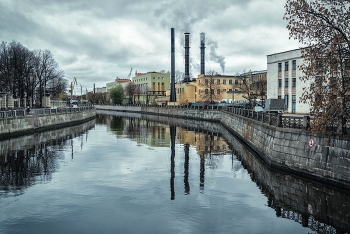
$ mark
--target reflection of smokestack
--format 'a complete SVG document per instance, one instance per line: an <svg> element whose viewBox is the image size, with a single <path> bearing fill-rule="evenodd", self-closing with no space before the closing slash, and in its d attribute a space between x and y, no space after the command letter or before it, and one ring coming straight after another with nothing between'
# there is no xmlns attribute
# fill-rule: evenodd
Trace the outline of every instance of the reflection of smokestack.
<svg viewBox="0 0 350 234"><path fill-rule="evenodd" d="M176 101L175 84L175 46L174 33L174 28L171 28L171 85L170 98L170 102L174 102Z"/></svg>
<svg viewBox="0 0 350 234"><path fill-rule="evenodd" d="M171 200L175 200L175 191L174 187L175 173L175 145L176 127L174 126L170 126L170 131L171 149L171 171L170 186L171 196Z"/></svg>
<svg viewBox="0 0 350 234"><path fill-rule="evenodd" d="M205 74L205 33L202 32L200 35L200 47L201 57L201 61L200 74Z"/></svg>
<svg viewBox="0 0 350 234"><path fill-rule="evenodd" d="M204 178L205 172L205 159L204 155L201 155L200 158L200 190L203 190L204 189L204 185L205 177Z"/></svg>
<svg viewBox="0 0 350 234"><path fill-rule="evenodd" d="M190 187L188 179L189 179L189 145L187 142L184 146L185 154L184 172L184 183L185 195L191 194L190 193Z"/></svg>
<svg viewBox="0 0 350 234"><path fill-rule="evenodd" d="M188 82L190 81L189 70L189 47L190 49L189 44L189 37L190 33L184 33L185 35L185 48L184 46L185 50L185 73L184 82Z"/></svg>

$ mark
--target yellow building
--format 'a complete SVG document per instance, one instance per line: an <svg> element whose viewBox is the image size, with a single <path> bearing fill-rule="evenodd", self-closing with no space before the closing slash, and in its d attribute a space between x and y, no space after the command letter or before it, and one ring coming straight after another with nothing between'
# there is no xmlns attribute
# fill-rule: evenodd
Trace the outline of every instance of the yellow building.
<svg viewBox="0 0 350 234"><path fill-rule="evenodd" d="M243 97L245 93L241 91L238 84L240 83L242 78L239 76L230 76L217 74L209 75L200 74L196 80L196 89L195 98L196 102L225 102L230 103L239 101L243 101L247 100Z"/></svg>
<svg viewBox="0 0 350 234"><path fill-rule="evenodd" d="M155 103L157 98L161 97L166 95L166 91L170 89L170 73L168 72L149 72L145 73L135 73L135 77L132 78L133 83L138 86L138 94L135 94L134 101L135 99L137 103L144 104L153 104Z"/></svg>
<svg viewBox="0 0 350 234"><path fill-rule="evenodd" d="M264 71L256 71L252 72L250 71L244 74L237 76L220 75L220 74L207 75L201 74L197 76L199 77L188 82L179 82L175 84L176 98L176 103L167 103L170 105L185 105L189 103L205 103L218 102L235 103L248 102L249 98L255 99L258 98L266 99L266 95L264 96L261 94L266 94L266 79L267 73L265 69ZM157 99L158 104L168 102L170 95L170 90L166 90L166 97L161 97Z"/></svg>

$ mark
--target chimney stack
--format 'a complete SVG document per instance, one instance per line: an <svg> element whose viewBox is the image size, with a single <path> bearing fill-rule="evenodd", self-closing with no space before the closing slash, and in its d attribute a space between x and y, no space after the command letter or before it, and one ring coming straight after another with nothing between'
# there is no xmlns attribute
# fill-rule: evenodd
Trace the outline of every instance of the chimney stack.
<svg viewBox="0 0 350 234"><path fill-rule="evenodd" d="M200 35L200 47L201 57L201 61L200 74L205 74L205 47L206 49L205 44L205 33L202 32Z"/></svg>
<svg viewBox="0 0 350 234"><path fill-rule="evenodd" d="M175 83L175 43L174 36L175 32L174 28L171 28L171 83L170 98L170 102L176 102L176 98Z"/></svg>
<svg viewBox="0 0 350 234"><path fill-rule="evenodd" d="M184 82L188 83L190 81L189 66L189 37L190 33L184 33L185 35L185 48L184 46L185 50L185 73Z"/></svg>

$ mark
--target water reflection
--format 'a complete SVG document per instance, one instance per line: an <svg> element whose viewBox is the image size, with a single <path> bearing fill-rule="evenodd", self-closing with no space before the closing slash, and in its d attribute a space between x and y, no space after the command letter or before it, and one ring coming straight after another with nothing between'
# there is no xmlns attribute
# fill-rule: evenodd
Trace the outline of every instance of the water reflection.
<svg viewBox="0 0 350 234"><path fill-rule="evenodd" d="M59 167L59 159L63 157L62 149L68 145L71 149L71 157L73 161L73 138L79 137L81 143L80 147L83 148L84 136L86 141L88 136L87 131L95 126L95 120L92 120L83 124L75 126L42 133L15 138L4 141L0 141L0 173L1 177L0 184L0 192L2 196L10 192L14 194L22 194L26 188L40 182L50 181L53 173L55 173Z"/></svg>
<svg viewBox="0 0 350 234"><path fill-rule="evenodd" d="M136 119L127 118L123 120L124 126L123 134L137 141L157 147L169 146L171 148L170 163L170 199L174 201L175 197L174 181L175 177L175 141L184 146L184 194L190 194L190 187L188 175L190 162L189 157L189 146L195 146L200 160L199 180L200 188L200 192L204 192L205 178L205 168L215 169L221 160L221 156L225 154L232 154L232 172L234 177L241 170L246 169L251 177L251 180L255 182L267 199L267 206L275 210L276 217L292 220L318 233L348 233L350 229L350 202L349 191L345 191L313 182L295 175L287 174L277 171L272 170L264 164L261 160L236 138L232 137L230 132L215 123L204 123L199 121L176 119L166 117L142 115L142 118ZM107 119L113 120L114 116L108 116ZM141 136L145 137L148 140L142 141ZM146 129L151 130L148 135ZM136 125L138 131L134 131ZM134 125L131 129L130 125Z"/></svg>
<svg viewBox="0 0 350 234"><path fill-rule="evenodd" d="M171 196L171 200L174 200L175 198L175 190L174 186L175 174L175 145L176 127L172 125L170 127L171 145L171 170L170 184Z"/></svg>

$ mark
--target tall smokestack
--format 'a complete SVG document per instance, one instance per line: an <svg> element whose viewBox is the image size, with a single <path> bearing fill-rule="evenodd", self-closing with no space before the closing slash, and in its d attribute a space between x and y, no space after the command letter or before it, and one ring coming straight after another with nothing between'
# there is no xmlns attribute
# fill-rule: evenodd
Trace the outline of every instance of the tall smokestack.
<svg viewBox="0 0 350 234"><path fill-rule="evenodd" d="M170 98L170 102L176 102L176 98L175 83L175 43L174 36L175 32L174 28L171 28L171 83Z"/></svg>
<svg viewBox="0 0 350 234"><path fill-rule="evenodd" d="M185 73L184 82L188 82L190 81L189 68L189 47L190 49L189 44L189 37L190 33L184 33L185 35L185 48L184 46L185 50Z"/></svg>
<svg viewBox="0 0 350 234"><path fill-rule="evenodd" d="M201 74L205 74L205 33L201 32L203 33L200 33L200 44L201 60L201 65L200 70Z"/></svg>

